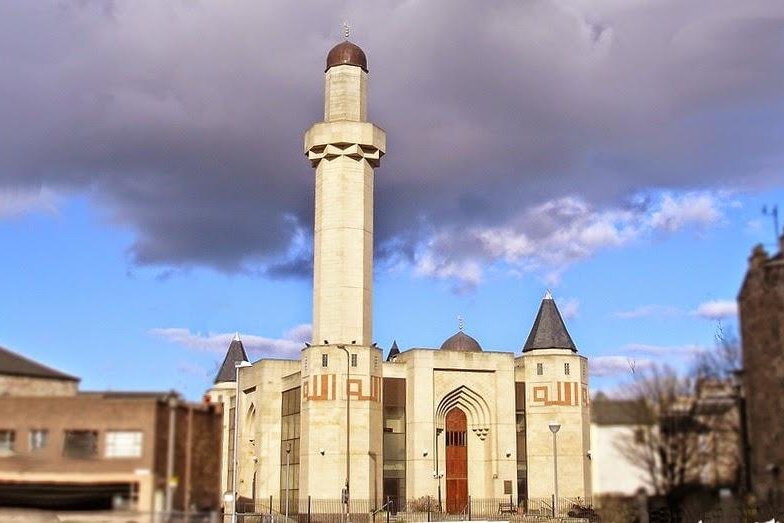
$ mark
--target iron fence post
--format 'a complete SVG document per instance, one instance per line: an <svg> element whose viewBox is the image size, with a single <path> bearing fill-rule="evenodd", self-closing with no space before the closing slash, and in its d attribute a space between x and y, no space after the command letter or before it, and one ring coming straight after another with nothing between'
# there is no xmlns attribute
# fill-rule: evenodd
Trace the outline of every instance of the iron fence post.
<svg viewBox="0 0 784 523"><path fill-rule="evenodd" d="M308 498L307 513L307 523L310 523L311 521L311 497L309 494Z"/></svg>

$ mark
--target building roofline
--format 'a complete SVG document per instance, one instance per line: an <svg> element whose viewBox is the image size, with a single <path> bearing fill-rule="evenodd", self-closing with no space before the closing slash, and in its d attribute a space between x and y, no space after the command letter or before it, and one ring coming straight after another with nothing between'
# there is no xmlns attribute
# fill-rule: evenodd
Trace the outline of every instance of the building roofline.
<svg viewBox="0 0 784 523"><path fill-rule="evenodd" d="M5 375L46 379L80 382L81 378L65 373L36 361L0 345L0 375Z"/></svg>

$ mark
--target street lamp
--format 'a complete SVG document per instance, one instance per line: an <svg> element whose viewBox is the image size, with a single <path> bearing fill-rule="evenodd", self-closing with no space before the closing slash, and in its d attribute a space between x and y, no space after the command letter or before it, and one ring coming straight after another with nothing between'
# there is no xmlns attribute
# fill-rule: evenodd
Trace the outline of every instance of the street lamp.
<svg viewBox="0 0 784 523"><path fill-rule="evenodd" d="M557 517L556 515L558 512L557 508L558 504L558 487L557 464L557 434L561 427L559 423L553 421L549 423L549 429L553 435L553 443L554 465L554 486L553 509L553 517Z"/></svg>
<svg viewBox="0 0 784 523"><path fill-rule="evenodd" d="M243 361L235 362L235 394L234 417L234 428L233 449L232 464L233 462L232 479L232 503L233 507L231 519L232 523L237 523L237 500L238 496L237 481L238 455L239 413L240 383L239 379L240 369L253 366L249 361Z"/></svg>
<svg viewBox="0 0 784 523"><path fill-rule="evenodd" d="M349 385L350 367L351 359L349 350L343 345L337 345L337 348L343 350L345 353L347 358L346 387L345 386L346 400L346 469L345 492L343 497L346 507L346 523L350 523L350 484L349 480L350 476L350 402Z"/></svg>

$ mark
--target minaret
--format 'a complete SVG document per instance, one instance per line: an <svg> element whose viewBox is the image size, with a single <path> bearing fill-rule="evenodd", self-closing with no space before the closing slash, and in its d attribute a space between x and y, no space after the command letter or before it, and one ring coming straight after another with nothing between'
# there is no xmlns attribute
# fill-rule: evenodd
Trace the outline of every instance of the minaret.
<svg viewBox="0 0 784 523"><path fill-rule="evenodd" d="M315 170L314 284L313 289L313 344L339 343L369 346L372 342L373 219L373 203L374 171L385 151L385 132L367 120L367 62L364 52L357 46L347 40L332 49L326 58L324 122L314 124L305 134L304 149Z"/></svg>
<svg viewBox="0 0 784 523"><path fill-rule="evenodd" d="M551 293L547 291L543 299L522 352L526 391L524 397L526 444L526 465L525 470L528 498L546 498L553 494L554 478L553 434L549 424L557 424L558 482L560 496L574 498L590 498L592 490L589 455L590 449L590 415L587 359L578 354L577 348L568 331Z"/></svg>
<svg viewBox="0 0 784 523"><path fill-rule="evenodd" d="M346 39L328 53L326 64L324 121L313 125L305 135L305 151L315 171L314 285L313 290L313 342L301 351L301 420L299 498L340 499L342 493L350 493L350 500L373 500L380 503L383 490L383 471L382 352L372 341L373 217L373 175L385 148L385 133L367 120L367 62L364 51Z"/></svg>

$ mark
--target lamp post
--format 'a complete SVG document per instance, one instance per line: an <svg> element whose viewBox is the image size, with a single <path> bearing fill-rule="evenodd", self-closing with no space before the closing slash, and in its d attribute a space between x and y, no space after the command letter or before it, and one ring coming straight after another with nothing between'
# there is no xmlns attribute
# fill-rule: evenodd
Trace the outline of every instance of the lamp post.
<svg viewBox="0 0 784 523"><path fill-rule="evenodd" d="M169 410L169 421L168 432L167 455L165 511L170 515L173 509L174 481L174 460L176 427L176 408L178 404L178 395L173 389L167 396L167 403Z"/></svg>
<svg viewBox="0 0 784 523"><path fill-rule="evenodd" d="M561 426L559 423L553 421L549 423L549 429L553 435L553 440L554 486L553 511L553 517L557 517L558 509L558 484L557 461L557 434Z"/></svg>
<svg viewBox="0 0 784 523"><path fill-rule="evenodd" d="M234 421L233 450L232 461L233 465L232 474L232 514L231 523L237 523L237 500L238 496L237 481L238 456L239 412L240 385L239 376L241 368L253 366L252 364L244 360L235 363L235 388Z"/></svg>
<svg viewBox="0 0 784 523"><path fill-rule="evenodd" d="M347 357L346 386L345 388L346 400L346 473L344 502L346 507L346 523L350 522L350 443L350 405L349 382L351 358L349 350L343 345L337 345L337 347L345 352Z"/></svg>
<svg viewBox="0 0 784 523"><path fill-rule="evenodd" d="M290 460L291 444L287 442L286 449L286 481L285 490L286 494L285 511L285 522L288 523L289 517L289 487L290 483L289 479L290 475Z"/></svg>

